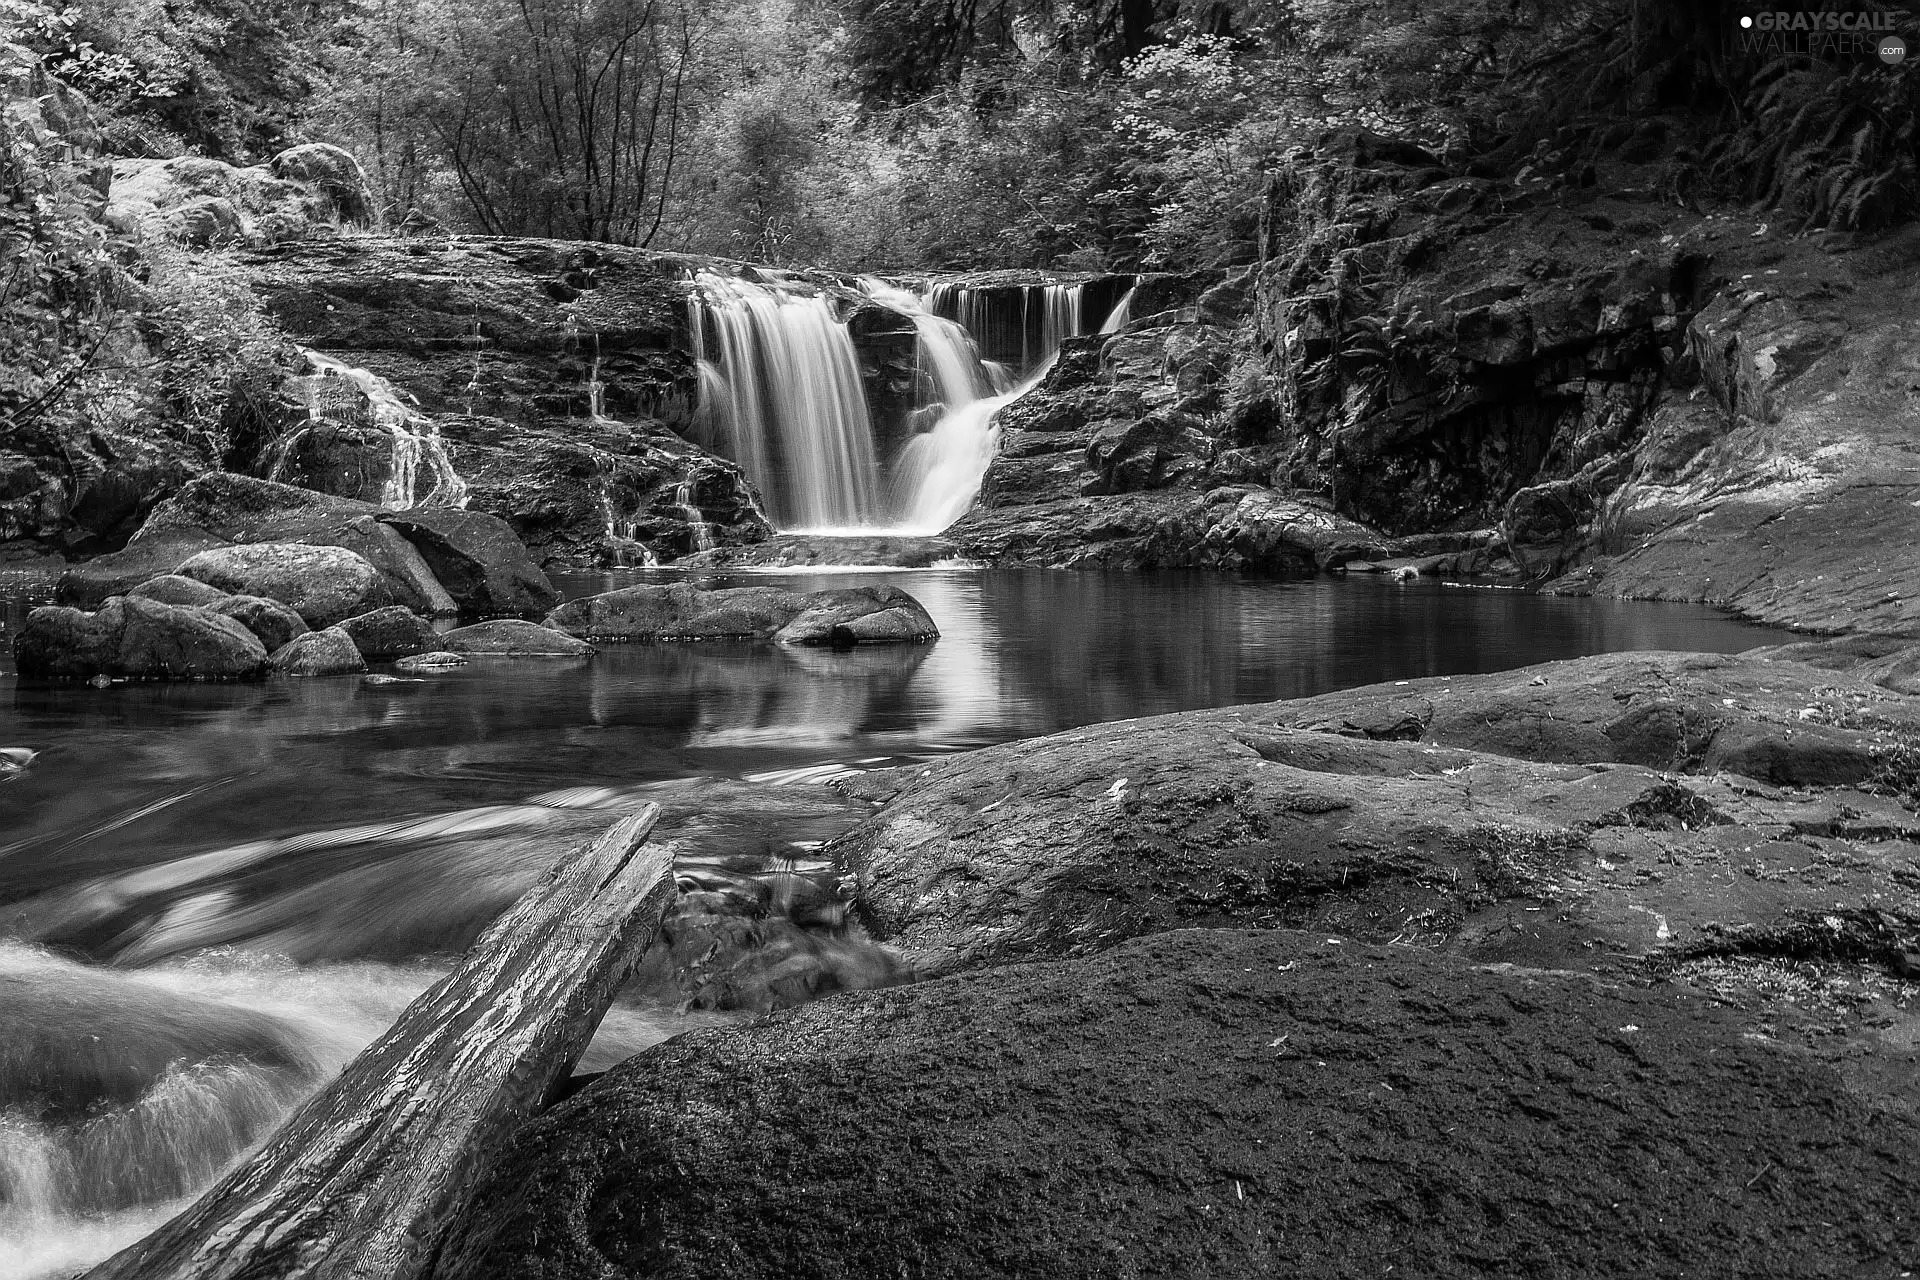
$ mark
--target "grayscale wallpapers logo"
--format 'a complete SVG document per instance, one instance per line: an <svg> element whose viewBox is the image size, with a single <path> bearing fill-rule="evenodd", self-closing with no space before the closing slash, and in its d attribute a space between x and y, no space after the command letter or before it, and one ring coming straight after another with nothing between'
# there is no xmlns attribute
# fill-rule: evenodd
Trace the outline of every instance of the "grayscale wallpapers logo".
<svg viewBox="0 0 1920 1280"><path fill-rule="evenodd" d="M1900 65L1907 57L1910 41L1899 31L1911 15L1906 9L1876 12L1854 11L1766 11L1741 17L1735 38L1736 52L1770 57L1790 54L1816 57L1865 59L1873 57L1890 66Z"/></svg>

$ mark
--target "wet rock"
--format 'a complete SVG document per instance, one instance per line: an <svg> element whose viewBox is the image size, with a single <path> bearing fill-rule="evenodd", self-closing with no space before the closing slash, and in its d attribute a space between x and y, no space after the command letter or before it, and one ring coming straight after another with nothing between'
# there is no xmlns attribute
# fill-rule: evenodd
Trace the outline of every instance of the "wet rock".
<svg viewBox="0 0 1920 1280"><path fill-rule="evenodd" d="M87 610L99 608L109 597L125 595L141 584L161 576L171 576L187 560L202 551L227 545L227 541L199 530L170 528L146 537L137 537L123 550L102 555L66 570L55 586L55 602Z"/></svg>
<svg viewBox="0 0 1920 1280"><path fill-rule="evenodd" d="M420 509L387 513L378 517L411 541L463 613L508 615L542 613L559 603L559 594L510 527L498 517L456 509Z"/></svg>
<svg viewBox="0 0 1920 1280"><path fill-rule="evenodd" d="M416 613L431 616L450 616L459 612L459 605L434 574L419 550L393 527L368 515L357 515L297 539L311 544L337 546L360 555L386 576L400 604Z"/></svg>
<svg viewBox="0 0 1920 1280"><path fill-rule="evenodd" d="M864 536L823 536L780 533L758 544L717 548L684 556L675 562L676 568L717 570L737 567L776 568L801 568L813 566L875 566L924 568L955 557L956 549L942 538L892 535Z"/></svg>
<svg viewBox="0 0 1920 1280"><path fill-rule="evenodd" d="M1765 237L1731 247L1715 261L1724 283L1684 329L1684 354L1698 367L1701 387L1688 398L1674 397L1655 410L1628 474L1592 522L1592 565L1562 584L1566 590L1626 597L1701 601L1729 607L1762 621L1826 632L1855 632L1920 639L1920 561L1909 552L1920 536L1920 466L1910 446L1920 426L1920 406L1906 389L1918 375L1912 321L1920 231L1908 226L1861 247L1841 250Z"/></svg>
<svg viewBox="0 0 1920 1280"><path fill-rule="evenodd" d="M806 596L776 587L746 587L707 592L684 582L661 586L640 585L570 601L550 612L545 624L567 634L595 640L633 641L767 638L787 624L806 607Z"/></svg>
<svg viewBox="0 0 1920 1280"><path fill-rule="evenodd" d="M925 643L939 638L937 626L918 601L896 586L872 586L814 593L808 600L807 607L773 635L775 642L790 645L848 647L865 644Z"/></svg>
<svg viewBox="0 0 1920 1280"><path fill-rule="evenodd" d="M257 638L240 623L204 609L175 606L148 599L114 597L92 613L64 606L48 606L33 610L15 639L15 661L22 676L63 678L120 677L148 679L243 678L260 674L266 665L266 651Z"/></svg>
<svg viewBox="0 0 1920 1280"><path fill-rule="evenodd" d="M232 543L284 542L344 548L364 558L384 575L395 600L424 615L457 613L456 604L414 546L398 530L373 519L379 508L372 504L244 475L221 472L195 479L154 511L125 552L103 557L73 571L76 584L98 580L108 585L165 552L158 549L198 542L195 550Z"/></svg>
<svg viewBox="0 0 1920 1280"><path fill-rule="evenodd" d="M1308 576L1357 556L1379 555L1384 541L1374 530L1338 515L1320 503L1284 498L1264 488L1238 492L1220 489L1209 495L1209 525L1204 536L1207 547L1239 567L1285 576Z"/></svg>
<svg viewBox="0 0 1920 1280"><path fill-rule="evenodd" d="M270 661L275 669L285 674L297 676L322 676L363 672L367 666L353 640L341 627L335 626L299 635L272 655Z"/></svg>
<svg viewBox="0 0 1920 1280"><path fill-rule="evenodd" d="M772 587L747 587L707 591L685 583L657 586L636 586L568 602L547 615L546 625L582 638L630 642L773 638L790 645L841 645L917 642L938 638L937 627L916 600L894 587L870 587L802 594Z"/></svg>
<svg viewBox="0 0 1920 1280"><path fill-rule="evenodd" d="M442 1280L520 1273L569 1280L620 1273L695 1277L1229 1275L1374 1275L1387 1248L1396 1274L1469 1275L1494 1256L1539 1275L1880 1271L1915 1244L1901 1168L1920 1126L1896 1095L1860 1092L1838 1057L1791 1050L1750 1033L1750 1016L1676 982L1657 986L1452 962L1406 947L1331 945L1326 933L1194 931L1137 941L1099 958L1019 967L825 1001L736 1028L693 1031L625 1062L515 1134L459 1216L435 1274ZM1818 1170L1756 1212L1754 1203L1781 1169Z"/></svg>
<svg viewBox="0 0 1920 1280"><path fill-rule="evenodd" d="M399 659L394 663L396 670L407 672L427 672L451 669L466 665L468 659L459 654L440 650L436 650L413 656Z"/></svg>
<svg viewBox="0 0 1920 1280"><path fill-rule="evenodd" d="M965 556L990 563L1102 569L1211 568L1291 577L1307 576L1350 558L1384 555L1389 543L1383 535L1334 513L1322 502L1285 497L1255 486L1231 485L1201 493L1190 490L1084 497L1023 505L975 508L942 535Z"/></svg>
<svg viewBox="0 0 1920 1280"><path fill-rule="evenodd" d="M438 641L449 653L466 655L535 656L544 657L579 657L591 655L594 651L591 645L551 628L520 619L495 619L455 629L439 636Z"/></svg>
<svg viewBox="0 0 1920 1280"><path fill-rule="evenodd" d="M228 598L230 593L188 577L169 573L150 580L123 593L129 597L155 600L161 603L183 606L207 606Z"/></svg>
<svg viewBox="0 0 1920 1280"><path fill-rule="evenodd" d="M352 640L361 655L368 661L384 661L430 652L440 647L440 638L429 624L404 606L390 606L340 622L337 627Z"/></svg>
<svg viewBox="0 0 1920 1280"><path fill-rule="evenodd" d="M204 606L208 610L231 618L239 622L255 635L270 654L285 646L289 641L307 632L309 627L299 614L280 602L262 597L246 595L229 595Z"/></svg>
<svg viewBox="0 0 1920 1280"><path fill-rule="evenodd" d="M1594 948L1642 954L1742 918L1763 925L1785 908L1902 902L1920 933L1920 905L1899 882L1920 826L1901 806L1920 800L1920 705L1860 680L1790 663L1697 654L1616 654L1484 676L1394 683L1293 701L1108 724L973 752L862 779L865 795L892 797L827 852L858 876L857 907L869 929L930 972L1099 949L1128 936L1186 926L1290 925L1454 947L1482 957L1549 966L1577 964ZM1809 833L1850 842L1834 855L1852 870L1783 892L1772 868ZM1781 786L1834 788L1831 814ZM1610 870L1626 863L1660 868L1653 882Z"/></svg>
<svg viewBox="0 0 1920 1280"><path fill-rule="evenodd" d="M281 602L298 613L309 626L324 627L392 603L392 591L385 578L363 558L344 549L303 544L262 542L215 548L201 552L179 566L179 573L232 593L260 596Z"/></svg>

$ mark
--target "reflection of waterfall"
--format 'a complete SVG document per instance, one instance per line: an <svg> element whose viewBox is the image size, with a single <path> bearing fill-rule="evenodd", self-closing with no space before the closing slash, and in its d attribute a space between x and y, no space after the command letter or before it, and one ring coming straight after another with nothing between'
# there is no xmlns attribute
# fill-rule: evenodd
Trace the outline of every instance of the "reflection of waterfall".
<svg viewBox="0 0 1920 1280"><path fill-rule="evenodd" d="M305 348L301 350L317 377L305 380L303 386L310 421L340 412L339 395L329 394L328 379L337 379L353 386L364 397L376 426L389 432L392 438L390 469L381 497L381 505L399 510L419 506L460 507L466 503L469 490L454 468L436 423L407 404L391 384L366 369L355 367ZM304 433L297 433L284 442L268 478L277 478ZM423 498L417 493L422 466L432 486Z"/></svg>
<svg viewBox="0 0 1920 1280"><path fill-rule="evenodd" d="M835 528L870 524L879 511L878 469L857 354L846 325L836 318L829 298L702 272L694 280L702 304L691 309L696 349L702 360L703 410L712 442L742 466L766 498L774 524L784 528Z"/></svg>

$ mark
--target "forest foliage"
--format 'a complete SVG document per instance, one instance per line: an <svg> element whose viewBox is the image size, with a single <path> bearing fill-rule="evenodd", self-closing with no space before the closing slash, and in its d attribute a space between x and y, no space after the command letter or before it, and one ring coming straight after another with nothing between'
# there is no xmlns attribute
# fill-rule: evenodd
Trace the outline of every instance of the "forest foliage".
<svg viewBox="0 0 1920 1280"><path fill-rule="evenodd" d="M199 153L247 163L294 141L334 141L359 155L376 183L386 220L492 233L574 237L856 269L1040 266L1117 269L1240 261L1252 255L1268 177L1330 128L1359 127L1413 140L1449 164L1520 162L1538 139L1573 121L1681 109L1708 118L1694 187L1791 207L1810 225L1873 226L1914 207L1918 76L1908 68L1736 56L1734 9L1716 0L773 0L0 0L42 62L100 108L109 152L124 155Z"/></svg>

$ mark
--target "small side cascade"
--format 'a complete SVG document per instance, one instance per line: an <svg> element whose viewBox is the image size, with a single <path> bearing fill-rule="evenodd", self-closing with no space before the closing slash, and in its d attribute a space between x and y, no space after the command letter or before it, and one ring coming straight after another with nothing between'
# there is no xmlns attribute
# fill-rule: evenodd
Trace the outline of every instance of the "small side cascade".
<svg viewBox="0 0 1920 1280"><path fill-rule="evenodd" d="M1104 335L1117 333L1124 329L1131 319L1131 308L1138 284L1128 288L1112 309L1107 318L1100 328L1099 333Z"/></svg>
<svg viewBox="0 0 1920 1280"><path fill-rule="evenodd" d="M712 550L717 544L712 523L706 520L705 515L697 503L696 480L690 475L677 486L675 496L676 505L685 516L692 536L694 552Z"/></svg>
<svg viewBox="0 0 1920 1280"><path fill-rule="evenodd" d="M702 427L707 443L739 464L765 497L774 523L784 529L831 529L870 525L880 506L878 466L857 353L847 326L837 318L831 299L792 283L767 285L700 270L693 281L697 304L689 308L702 391Z"/></svg>
<svg viewBox="0 0 1920 1280"><path fill-rule="evenodd" d="M318 376L305 382L305 403L311 422L338 411L337 397L329 394L328 380L336 379L355 388L370 406L374 424L390 433L393 441L389 472L381 497L382 505L396 510L420 506L463 507L468 499L468 487L456 471L435 421L408 404L388 381L364 369L302 347L301 352ZM270 470L270 477L282 469L298 443L298 433L285 442ZM430 486L423 497L418 493L423 470Z"/></svg>

